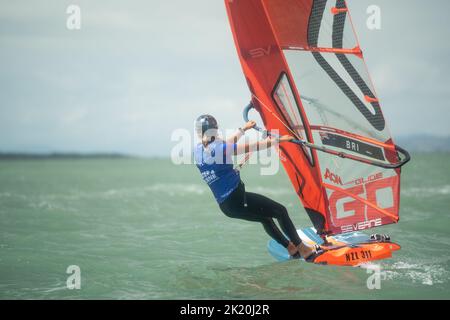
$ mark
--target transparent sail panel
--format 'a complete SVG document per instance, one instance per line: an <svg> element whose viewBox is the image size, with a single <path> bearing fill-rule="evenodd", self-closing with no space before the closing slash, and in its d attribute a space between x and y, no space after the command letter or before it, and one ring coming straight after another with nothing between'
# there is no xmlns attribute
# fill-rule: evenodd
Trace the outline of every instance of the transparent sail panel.
<svg viewBox="0 0 450 320"><path fill-rule="evenodd" d="M354 54L339 54L323 52L308 52L296 50L284 50L285 55L298 91L311 131L314 144L325 146L329 149L365 159L391 163L394 151L383 115L362 59ZM328 201L328 220L333 231L339 233L361 230L395 222L398 215L398 193L399 177L394 170L386 169L323 152L317 152L323 183Z"/></svg>
<svg viewBox="0 0 450 320"><path fill-rule="evenodd" d="M306 115L311 126L321 126L338 129L381 142L387 141L390 137L380 107L369 98L376 99L362 60L351 54L343 55L337 55L333 53L315 53L292 50L283 50L285 54L299 92ZM351 67L343 65L337 56L342 56L351 62Z"/></svg>
<svg viewBox="0 0 450 320"><path fill-rule="evenodd" d="M283 116L285 122L298 138L302 140L308 140L303 121L291 85L289 82L287 75L283 73L277 83L275 87L273 97ZM311 152L310 148L302 147L310 162L313 163Z"/></svg>

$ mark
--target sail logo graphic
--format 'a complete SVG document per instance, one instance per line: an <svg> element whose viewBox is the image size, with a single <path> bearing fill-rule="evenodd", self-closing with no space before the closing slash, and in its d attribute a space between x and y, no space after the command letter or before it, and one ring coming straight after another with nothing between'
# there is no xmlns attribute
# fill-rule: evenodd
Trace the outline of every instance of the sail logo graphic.
<svg viewBox="0 0 450 320"><path fill-rule="evenodd" d="M372 220L364 221L354 224L341 226L341 229L342 233L352 232L362 230L368 229L382 225L382 221L381 218L377 218Z"/></svg>
<svg viewBox="0 0 450 320"><path fill-rule="evenodd" d="M324 173L324 178L329 180L334 183L337 184L343 185L342 181L340 176L334 173L332 173L327 167L325 174Z"/></svg>
<svg viewBox="0 0 450 320"><path fill-rule="evenodd" d="M360 147L358 143L355 141L346 140L345 144L345 148L348 150L358 152L360 151Z"/></svg>
<svg viewBox="0 0 450 320"><path fill-rule="evenodd" d="M385 178L376 180L344 189L337 189L328 193L329 208L332 220L334 221L335 226L339 228L341 232L349 232L367 229L382 225L384 224L383 217L390 218L394 223L398 209L398 176L392 176Z"/></svg>
<svg viewBox="0 0 450 320"><path fill-rule="evenodd" d="M373 174L366 177L361 177L346 183L345 185L350 185L352 184L357 185L366 184L366 183L378 180L383 179L383 172L380 172Z"/></svg>
<svg viewBox="0 0 450 320"><path fill-rule="evenodd" d="M266 48L257 48L249 50L248 52L251 58L260 58L265 56L269 56L271 52L271 47L270 45Z"/></svg>

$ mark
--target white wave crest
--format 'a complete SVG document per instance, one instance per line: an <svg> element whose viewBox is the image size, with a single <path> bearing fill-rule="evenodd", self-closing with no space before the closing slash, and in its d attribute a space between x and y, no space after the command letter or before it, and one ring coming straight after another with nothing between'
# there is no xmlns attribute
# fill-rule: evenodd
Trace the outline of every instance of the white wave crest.
<svg viewBox="0 0 450 320"><path fill-rule="evenodd" d="M419 282L425 285L431 286L435 284L440 284L445 283L450 281L450 273L443 266L435 264L417 264L400 261L393 264L393 265L389 268L393 270L386 270L386 278L389 279L406 278L415 283Z"/></svg>
<svg viewBox="0 0 450 320"><path fill-rule="evenodd" d="M434 187L419 187L403 188L401 191L401 195L404 196L417 197L421 198L426 197L440 195L450 195L450 185L442 185L444 186Z"/></svg>

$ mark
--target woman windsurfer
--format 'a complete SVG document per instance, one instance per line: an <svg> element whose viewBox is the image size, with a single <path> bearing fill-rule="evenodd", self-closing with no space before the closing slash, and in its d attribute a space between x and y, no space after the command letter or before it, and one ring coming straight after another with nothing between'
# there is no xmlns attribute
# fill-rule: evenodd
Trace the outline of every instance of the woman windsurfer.
<svg viewBox="0 0 450 320"><path fill-rule="evenodd" d="M218 136L218 128L217 121L210 115L202 115L196 119L196 131L201 141L194 150L196 163L205 181L211 189L222 212L229 217L262 223L267 234L287 249L291 257L308 259L316 250L302 243L294 225L288 214L287 209L282 205L262 195L245 191L245 186L241 180L239 172L233 168L232 156L246 153L250 150L261 150L269 148L273 145L290 141L295 139L291 136L282 136L278 138L269 137L263 140L248 144L237 144L238 140L244 135L245 131L255 126L255 121L249 121L231 137L225 141L221 140ZM274 218L278 221L281 228L288 239L284 235L275 223Z"/></svg>

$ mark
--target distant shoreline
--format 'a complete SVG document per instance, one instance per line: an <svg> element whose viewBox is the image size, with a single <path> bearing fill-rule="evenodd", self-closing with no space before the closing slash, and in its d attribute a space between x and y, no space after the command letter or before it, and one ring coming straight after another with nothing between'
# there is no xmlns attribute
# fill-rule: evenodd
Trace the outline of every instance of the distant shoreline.
<svg viewBox="0 0 450 320"><path fill-rule="evenodd" d="M396 140L394 136L394 142L410 152L423 153L450 153L450 136L438 136L418 134L417 135L405 136L399 136Z"/></svg>
<svg viewBox="0 0 450 320"><path fill-rule="evenodd" d="M170 157L160 157L144 156L140 156L121 154L110 154L96 153L90 154L68 153L55 153L45 154L35 153L37 154L29 153L0 153L0 161L5 160L86 160L90 159L95 160L112 160L141 159L164 160L170 160ZM450 150L432 150L434 151L412 150L413 151L408 150L412 155L417 154L450 154Z"/></svg>
<svg viewBox="0 0 450 320"><path fill-rule="evenodd" d="M117 152L57 152L59 151L51 152L19 152L0 151L0 160L8 160L61 159L170 159L169 155L165 156L135 155ZM422 154L428 154L433 153L446 154L450 153L450 136L445 136L445 137L422 134L417 134L415 135L394 137L394 142L411 153Z"/></svg>
<svg viewBox="0 0 450 320"><path fill-rule="evenodd" d="M53 159L132 159L139 158L138 156L116 153L78 153L74 152L66 153L61 153L57 152L53 153L22 153L16 152L12 153L4 152L0 152L0 160L22 160Z"/></svg>

